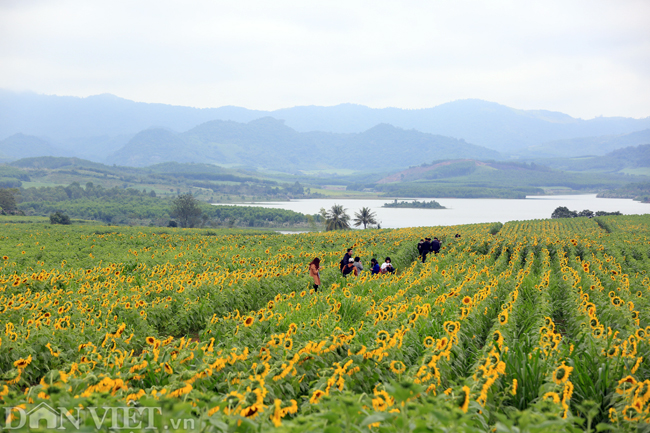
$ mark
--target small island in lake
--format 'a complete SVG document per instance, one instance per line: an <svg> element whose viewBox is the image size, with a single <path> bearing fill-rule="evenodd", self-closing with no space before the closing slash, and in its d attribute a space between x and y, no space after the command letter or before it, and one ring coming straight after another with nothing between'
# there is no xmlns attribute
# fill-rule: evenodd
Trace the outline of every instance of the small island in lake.
<svg viewBox="0 0 650 433"><path fill-rule="evenodd" d="M396 198L395 201L391 203L386 203L381 207L390 208L410 208L433 209L446 209L446 207L441 205L436 201L432 199L429 203L425 201L421 202L417 200L409 201L404 201L398 202Z"/></svg>

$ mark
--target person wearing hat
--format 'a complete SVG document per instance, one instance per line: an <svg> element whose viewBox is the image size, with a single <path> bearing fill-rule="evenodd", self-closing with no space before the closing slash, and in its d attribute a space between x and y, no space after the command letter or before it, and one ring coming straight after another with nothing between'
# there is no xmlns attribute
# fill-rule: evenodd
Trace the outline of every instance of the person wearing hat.
<svg viewBox="0 0 650 433"><path fill-rule="evenodd" d="M343 267L342 271L342 275L346 277L350 274L354 274L356 276L358 275L358 271L355 265L354 264L354 259L350 257L347 265Z"/></svg>

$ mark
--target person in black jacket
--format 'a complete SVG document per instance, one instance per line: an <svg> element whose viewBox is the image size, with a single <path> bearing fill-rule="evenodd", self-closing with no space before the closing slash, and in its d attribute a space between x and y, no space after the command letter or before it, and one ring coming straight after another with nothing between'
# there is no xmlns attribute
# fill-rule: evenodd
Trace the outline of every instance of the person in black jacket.
<svg viewBox="0 0 650 433"><path fill-rule="evenodd" d="M350 257L348 264L342 268L342 275L346 277L350 274L357 276L359 275L357 267L354 264L354 259Z"/></svg>
<svg viewBox="0 0 650 433"><path fill-rule="evenodd" d="M344 268L346 266L347 266L350 261L351 261L353 252L353 248L348 248L347 251L344 256L340 263L340 269L342 273Z"/></svg>
<svg viewBox="0 0 650 433"><path fill-rule="evenodd" d="M425 239L421 247L422 253L421 251L422 259L422 263L425 263L427 254L431 251L431 247L430 238L425 238Z"/></svg>
<svg viewBox="0 0 650 433"><path fill-rule="evenodd" d="M436 236L433 240L431 243L431 251L433 251L437 255L441 247L441 243Z"/></svg>

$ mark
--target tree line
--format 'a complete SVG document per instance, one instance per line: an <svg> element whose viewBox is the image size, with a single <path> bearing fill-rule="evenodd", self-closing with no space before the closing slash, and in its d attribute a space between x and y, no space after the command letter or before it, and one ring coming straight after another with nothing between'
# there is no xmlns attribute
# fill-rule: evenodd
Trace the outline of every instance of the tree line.
<svg viewBox="0 0 650 433"><path fill-rule="evenodd" d="M590 210L586 209L579 212L577 211L570 210L566 207L562 206L556 208L552 214L550 218L568 218L585 217L589 218L602 216L617 215L622 215L620 211L610 212L602 211L598 211L594 212Z"/></svg>
<svg viewBox="0 0 650 433"><path fill-rule="evenodd" d="M354 220L349 216L343 206L335 204L328 210L321 208L319 213L325 224L325 228L327 231L336 230L347 230L351 229L351 222L357 227L363 226L364 230L369 226L374 226L379 229L381 224L376 221L376 213L371 211L369 207L362 207L355 215Z"/></svg>
<svg viewBox="0 0 650 433"><path fill-rule="evenodd" d="M61 186L19 189L0 188L0 206L2 214L17 214L50 216L54 215L53 224L65 220L64 216L78 219L95 220L117 225L143 225L166 226L174 219L176 203L179 199L191 197L191 201L200 211L196 216L179 224L183 227L215 227L219 226L272 227L305 225L309 224L309 218L303 214L287 210L237 206L214 206L198 200L190 194L181 194L173 199L158 197L153 190L148 191L129 188L103 188L88 182L84 188L75 182L65 187ZM319 215L310 218L320 220Z"/></svg>

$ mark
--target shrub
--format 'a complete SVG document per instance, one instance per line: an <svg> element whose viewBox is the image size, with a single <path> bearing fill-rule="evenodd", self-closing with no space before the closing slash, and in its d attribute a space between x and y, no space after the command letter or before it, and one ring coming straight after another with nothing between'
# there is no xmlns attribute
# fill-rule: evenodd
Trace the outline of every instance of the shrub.
<svg viewBox="0 0 650 433"><path fill-rule="evenodd" d="M71 224L70 218L68 215L58 211L57 212L50 214L50 223L53 224L60 224L67 225Z"/></svg>

